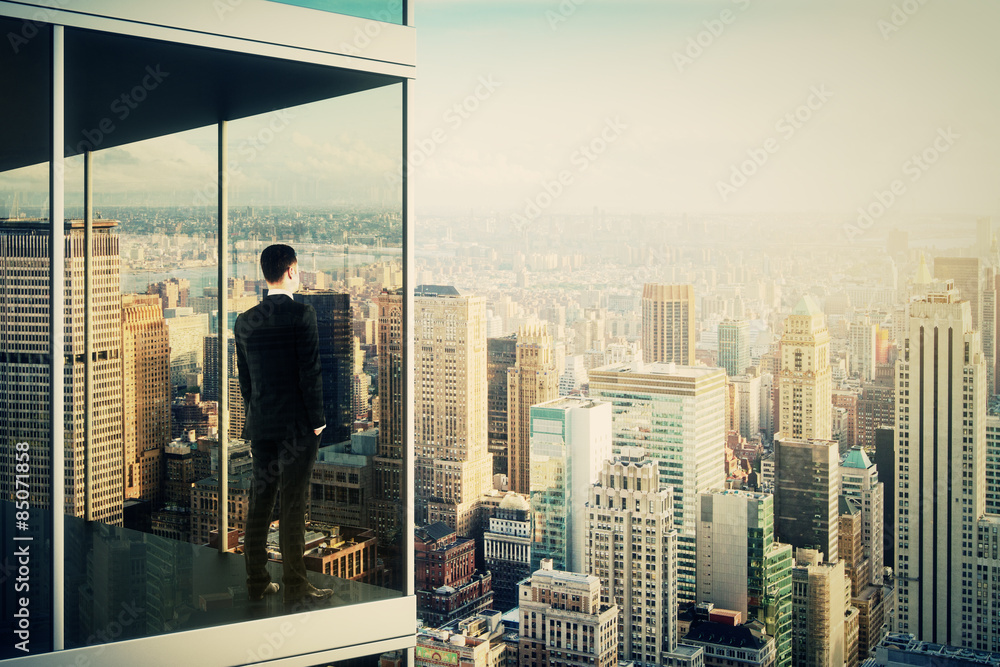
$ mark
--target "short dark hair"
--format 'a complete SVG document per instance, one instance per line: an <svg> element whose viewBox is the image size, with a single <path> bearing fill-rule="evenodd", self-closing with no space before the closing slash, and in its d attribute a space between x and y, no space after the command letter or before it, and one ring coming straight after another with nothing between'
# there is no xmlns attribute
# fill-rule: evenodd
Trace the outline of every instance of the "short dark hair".
<svg viewBox="0 0 1000 667"><path fill-rule="evenodd" d="M283 274L293 265L297 263L296 253L292 247L282 244L273 244L263 250L260 257L262 271L265 279L268 283L276 283L280 281Z"/></svg>

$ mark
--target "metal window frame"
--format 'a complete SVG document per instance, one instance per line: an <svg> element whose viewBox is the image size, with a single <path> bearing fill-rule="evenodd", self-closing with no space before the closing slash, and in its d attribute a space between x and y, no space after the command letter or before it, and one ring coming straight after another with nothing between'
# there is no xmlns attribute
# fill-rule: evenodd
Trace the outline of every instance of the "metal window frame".
<svg viewBox="0 0 1000 667"><path fill-rule="evenodd" d="M65 451L64 350L65 307L65 272L65 28L84 28L351 69L360 69L402 77L402 136L403 316L406 333L403 349L404 455L402 468L405 504L403 596L392 599L66 650L64 609L65 605L65 457L52 455L53 603L53 652L10 659L11 664L52 665L83 661L124 662L142 654L145 664L171 665L187 661L204 665L215 653L220 664L231 664L250 645L307 621L315 631L278 646L270 643L269 665L306 665L399 649L407 650L411 662L415 643L416 601L414 593L414 515L413 294L415 289L413 267L414 210L408 174L410 134L409 107L412 89L414 38L412 29L414 2L403 0L403 25L379 24L389 37L361 63L357 56L309 47L248 39L233 30L206 33L175 25L116 18L123 8L109 0L84 0L69 11L35 3L0 0L0 15L51 24L52 36L49 189L50 227L50 422L53 452ZM227 223L226 122L219 122L219 338L221 370L225 371L228 349L225 333ZM91 278L92 154L84 154L85 281L85 401L92 401L91 334L92 304L88 291ZM224 461L227 434L221 428L228 423L228 384L220 383L220 461ZM351 643L328 649L329 628L351 627ZM374 23L370 20L338 16L342 36ZM196 0L174 0L171 11L192 11ZM226 528L226 502L220 502L221 527ZM391 53L409 54L401 58L381 60ZM152 7L154 3L137 3L129 9ZM244 0L260 9L265 0ZM89 519L91 508L88 483L86 507ZM220 551L227 542L220 530ZM92 426L87 418L84 432L89 434ZM290 7L282 4L277 11L288 12ZM227 469L220 465L223 484Z"/></svg>

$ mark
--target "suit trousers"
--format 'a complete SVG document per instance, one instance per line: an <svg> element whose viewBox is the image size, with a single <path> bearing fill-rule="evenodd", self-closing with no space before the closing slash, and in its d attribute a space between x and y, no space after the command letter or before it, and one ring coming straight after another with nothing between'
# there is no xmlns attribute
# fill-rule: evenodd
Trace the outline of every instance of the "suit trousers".
<svg viewBox="0 0 1000 667"><path fill-rule="evenodd" d="M279 543L283 564L283 582L285 597L303 592L309 587L303 558L305 522L311 473L317 455L320 437L311 433L299 434L280 440L251 440L252 483L244 543L248 589L251 594L257 594L269 584L270 576L266 568L267 560L266 541L276 499L280 495L279 521Z"/></svg>

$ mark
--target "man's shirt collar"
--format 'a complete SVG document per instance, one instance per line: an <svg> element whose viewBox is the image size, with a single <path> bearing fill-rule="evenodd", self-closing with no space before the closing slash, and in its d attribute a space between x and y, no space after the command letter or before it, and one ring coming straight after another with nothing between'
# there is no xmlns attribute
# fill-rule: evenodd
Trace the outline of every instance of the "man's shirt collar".
<svg viewBox="0 0 1000 667"><path fill-rule="evenodd" d="M294 296L292 292L285 289L276 288L268 290L268 296L280 295L284 295L289 297L290 299L294 300Z"/></svg>

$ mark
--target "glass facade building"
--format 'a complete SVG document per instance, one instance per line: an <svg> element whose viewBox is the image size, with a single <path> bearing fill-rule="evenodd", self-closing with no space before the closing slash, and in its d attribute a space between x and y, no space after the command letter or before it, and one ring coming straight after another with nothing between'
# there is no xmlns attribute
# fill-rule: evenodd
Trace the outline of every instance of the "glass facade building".
<svg viewBox="0 0 1000 667"><path fill-rule="evenodd" d="M0 158L0 300L0 374L6 390L0 400L0 495L5 563L21 561L23 585L3 587L1 628L17 641L3 643L1 658L18 658L17 664L239 664L269 661L302 666L361 658L414 647L412 395L412 351L405 343L412 319L412 208L407 170L408 102L416 65L411 3L279 2L264 0L212 3L183 0L166 4L88 0L78 3L0 2L0 28L12 46L0 53L0 83L18 99L0 111L6 131ZM259 251L273 242L294 246L303 283L320 303L330 457L355 462L359 476L382 482L370 503L351 505L352 470L333 466L308 497L346 502L336 522L311 520L305 535L310 582L335 591L331 600L309 606L282 604L280 595L255 604L248 600L240 529L248 506L247 443L237 438L245 410L228 345L236 316L259 303L266 288L258 267ZM351 330L375 327L380 293L400 293L391 324L398 342L390 368L371 373L371 395L352 397L355 351ZM376 447L351 444L351 431L381 428ZM271 578L280 579L281 561L276 544L269 545Z"/></svg>

